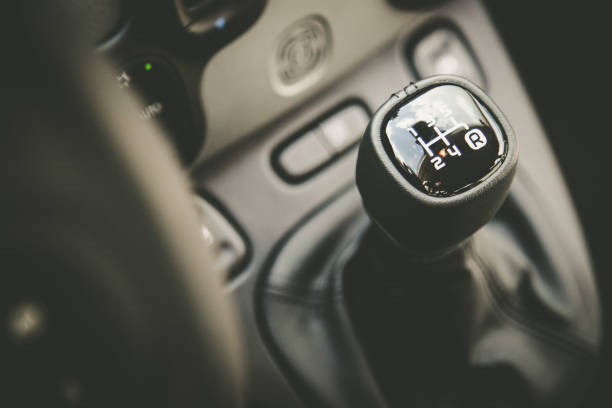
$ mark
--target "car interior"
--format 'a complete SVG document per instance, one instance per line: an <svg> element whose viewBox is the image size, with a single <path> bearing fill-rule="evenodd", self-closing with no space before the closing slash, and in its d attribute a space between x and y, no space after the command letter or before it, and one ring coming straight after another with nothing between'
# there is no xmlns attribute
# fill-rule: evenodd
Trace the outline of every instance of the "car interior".
<svg viewBox="0 0 612 408"><path fill-rule="evenodd" d="M22 0L5 4L1 28L1 179L0 332L0 407L443 408L466 407L611 407L610 279L607 275L610 195L606 162L611 147L606 127L610 47L606 5L556 1L434 0Z"/></svg>

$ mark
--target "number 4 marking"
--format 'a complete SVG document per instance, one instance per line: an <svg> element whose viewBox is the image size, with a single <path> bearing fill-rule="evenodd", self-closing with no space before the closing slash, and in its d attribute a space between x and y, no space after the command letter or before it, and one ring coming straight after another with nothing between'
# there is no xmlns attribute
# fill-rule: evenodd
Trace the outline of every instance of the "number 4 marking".
<svg viewBox="0 0 612 408"><path fill-rule="evenodd" d="M462 154L461 152L456 145L454 145L450 147L445 148L450 156L461 156Z"/></svg>

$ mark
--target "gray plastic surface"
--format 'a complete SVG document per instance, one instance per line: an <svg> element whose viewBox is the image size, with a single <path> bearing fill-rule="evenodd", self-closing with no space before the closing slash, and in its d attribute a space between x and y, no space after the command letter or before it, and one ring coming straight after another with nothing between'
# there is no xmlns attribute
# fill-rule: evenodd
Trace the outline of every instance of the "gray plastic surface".
<svg viewBox="0 0 612 408"><path fill-rule="evenodd" d="M402 11L392 7L386 0L308 0L269 0L265 10L257 22L242 36L215 55L205 69L201 84L201 96L207 119L207 141L199 160L208 158L293 108L327 87L393 39L402 28L416 24L426 16L428 12L414 12ZM313 67L313 75L298 83L292 84L290 89L283 86L276 73L276 53L287 33L289 26L306 18L325 22L329 28L329 38L327 44L325 59L320 66ZM228 85L233 91L228 92Z"/></svg>

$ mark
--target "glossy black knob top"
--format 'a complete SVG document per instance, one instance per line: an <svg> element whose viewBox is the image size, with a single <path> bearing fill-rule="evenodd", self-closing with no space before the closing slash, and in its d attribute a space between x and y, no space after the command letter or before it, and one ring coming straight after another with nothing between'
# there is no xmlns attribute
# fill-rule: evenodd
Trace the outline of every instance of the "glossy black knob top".
<svg viewBox="0 0 612 408"><path fill-rule="evenodd" d="M440 76L418 82L393 95L374 115L366 132L360 149L357 167L357 183L367 210L373 220L393 241L413 252L432 252L450 247L464 240L493 217L506 196L514 171L518 155L518 146L512 130L500 110L477 86L460 77Z"/></svg>
<svg viewBox="0 0 612 408"><path fill-rule="evenodd" d="M456 85L441 85L397 106L392 111L384 123L383 143L393 161L415 187L432 196L452 196L474 187L481 183L501 165L507 153L507 138L486 107L467 90Z"/></svg>

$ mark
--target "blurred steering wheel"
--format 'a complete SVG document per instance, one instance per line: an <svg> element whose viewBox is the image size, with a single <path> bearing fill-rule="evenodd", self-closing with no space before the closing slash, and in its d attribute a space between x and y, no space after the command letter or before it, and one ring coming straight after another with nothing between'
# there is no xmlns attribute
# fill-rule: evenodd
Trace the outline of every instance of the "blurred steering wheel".
<svg viewBox="0 0 612 408"><path fill-rule="evenodd" d="M1 208L0 325L1 381L0 406L135 407L237 406L240 399L241 356L234 318L200 234L199 224L187 180L159 130L139 119L136 104L114 83L110 68L96 58L79 33L79 24L49 2L12 2L4 8L1 28L3 59L0 70L2 147L0 151Z"/></svg>

